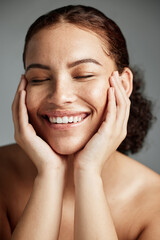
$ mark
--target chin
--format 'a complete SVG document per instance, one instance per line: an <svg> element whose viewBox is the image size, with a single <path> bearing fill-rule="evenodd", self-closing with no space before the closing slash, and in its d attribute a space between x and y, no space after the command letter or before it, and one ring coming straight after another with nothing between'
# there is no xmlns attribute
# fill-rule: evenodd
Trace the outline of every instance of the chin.
<svg viewBox="0 0 160 240"><path fill-rule="evenodd" d="M84 134L86 135L80 135L79 133L79 136L75 135L70 136L58 137L48 136L48 135L43 138L50 146L55 152L61 155L70 155L74 154L84 148L85 144L86 145L90 138L90 135Z"/></svg>
<svg viewBox="0 0 160 240"><path fill-rule="evenodd" d="M75 150L69 149L54 149L53 147L53 150L57 153L61 155L72 155L76 153L76 152L80 150L80 149Z"/></svg>
<svg viewBox="0 0 160 240"><path fill-rule="evenodd" d="M81 144L69 144L71 145L67 144L60 144L62 145L58 144L53 144L49 143L50 147L57 153L61 155L70 155L74 154L80 150L84 147L84 143L83 145Z"/></svg>

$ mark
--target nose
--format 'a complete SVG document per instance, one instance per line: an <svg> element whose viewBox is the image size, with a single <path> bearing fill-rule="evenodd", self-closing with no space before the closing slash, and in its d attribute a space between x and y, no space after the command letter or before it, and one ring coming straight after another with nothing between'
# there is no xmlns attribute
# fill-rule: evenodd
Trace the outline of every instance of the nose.
<svg viewBox="0 0 160 240"><path fill-rule="evenodd" d="M60 76L56 78L51 85L50 90L48 97L48 101L51 103L53 103L59 106L62 106L67 104L72 103L76 100L76 90L73 82L71 78L70 77Z"/></svg>

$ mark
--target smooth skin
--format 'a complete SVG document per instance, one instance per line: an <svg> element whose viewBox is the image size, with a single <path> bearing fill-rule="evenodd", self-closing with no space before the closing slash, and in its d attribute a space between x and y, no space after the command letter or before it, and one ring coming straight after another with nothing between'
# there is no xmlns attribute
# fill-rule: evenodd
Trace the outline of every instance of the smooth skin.
<svg viewBox="0 0 160 240"><path fill-rule="evenodd" d="M0 225L0 237L5 240L12 239L47 239L57 239L61 240L65 239L84 240L97 239L101 240L105 239L133 239L146 240L153 239L158 240L160 235L159 223L160 219L160 182L159 175L135 161L115 151L125 137L130 107L129 97L132 90L132 74L127 67L120 76L116 70L114 64L104 53L99 51L99 57L102 62L106 57L111 70L107 73L102 70L97 69L98 76L92 80L87 80L88 88L93 84L99 84L100 78L104 89L103 75L107 74L108 84L105 89L106 95L99 106L94 96L91 98L81 95L83 92L79 90L79 83L74 81L74 87L70 84L73 95L66 96L59 86L48 100L43 94L51 82L46 82L39 86L30 86L31 77L22 76L12 107L15 130L15 138L18 145L13 145L1 148L2 159L1 164L1 206L0 210L4 220ZM43 140L37 133L39 129L34 130L34 126L39 126L44 123L37 113L44 112L44 106L48 106L48 101L60 109L69 108L70 104L93 110L85 125L92 124L93 131L86 132L79 135L78 140L74 146L75 135L69 135L69 144L65 142L65 136L59 136L60 147L53 138ZM79 39L78 32L87 44L88 40L88 48L94 42L96 46L99 39L91 33L79 29L72 26L67 26L70 33L67 46L69 49L69 41L73 43ZM58 36L62 39L66 25L52 30L54 39ZM34 91L41 91L40 97L44 97L45 102L39 98L37 102L30 103ZM59 64L63 66L63 59L58 63L49 62L46 55L42 54L45 61L58 69ZM33 62L35 54L27 56L27 65ZM54 41L48 38L47 47ZM57 77L57 83L61 86L60 79L67 79ZM63 50L63 55L69 57L68 52ZM29 48L36 43L34 38ZM84 140L85 144L82 149L81 144ZM37 37L44 35L42 31ZM28 111L32 124L29 122ZM55 48L59 50L55 45L54 54L56 54ZM36 58L41 60L41 55ZM20 205L16 206L17 200ZM70 79L69 84L74 80ZM16 201L12 196L16 196ZM85 83L81 82L81 86ZM8 182L4 181L8 178Z"/></svg>

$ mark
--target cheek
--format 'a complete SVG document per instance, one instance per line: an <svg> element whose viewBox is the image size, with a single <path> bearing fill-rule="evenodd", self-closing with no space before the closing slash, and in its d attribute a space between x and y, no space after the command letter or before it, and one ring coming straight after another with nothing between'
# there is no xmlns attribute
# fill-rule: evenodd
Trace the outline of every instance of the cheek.
<svg viewBox="0 0 160 240"><path fill-rule="evenodd" d="M88 98L90 102L97 111L103 111L104 108L106 104L107 95L107 91L109 87L109 83L108 85L107 81L99 81L98 83L94 84L87 88L87 92L85 93Z"/></svg>
<svg viewBox="0 0 160 240"><path fill-rule="evenodd" d="M35 88L33 88L27 87L26 92L27 92L26 99L26 104L28 111L28 112L33 114L36 109L38 109L39 105L40 105L41 101L43 98L43 93L39 90Z"/></svg>

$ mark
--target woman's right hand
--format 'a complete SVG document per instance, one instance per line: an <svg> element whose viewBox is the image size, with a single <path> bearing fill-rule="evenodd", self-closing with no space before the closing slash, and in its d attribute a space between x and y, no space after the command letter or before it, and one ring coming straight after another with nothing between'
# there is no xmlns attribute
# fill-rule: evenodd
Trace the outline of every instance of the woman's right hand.
<svg viewBox="0 0 160 240"><path fill-rule="evenodd" d="M26 153L30 158L32 160L38 171L38 174L42 174L46 171L55 170L62 169L60 170L65 170L66 168L66 160L64 156L61 156L54 152L54 150L43 140L38 136L37 135L33 127L29 122L29 119L27 109L25 102L26 95L26 91L25 89L27 84L27 80L25 78L23 74L19 85L12 105L12 109L13 119L15 131L15 139L16 141Z"/></svg>

